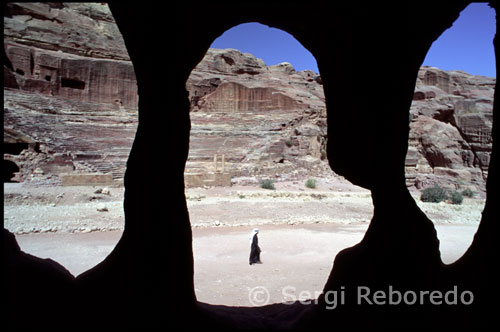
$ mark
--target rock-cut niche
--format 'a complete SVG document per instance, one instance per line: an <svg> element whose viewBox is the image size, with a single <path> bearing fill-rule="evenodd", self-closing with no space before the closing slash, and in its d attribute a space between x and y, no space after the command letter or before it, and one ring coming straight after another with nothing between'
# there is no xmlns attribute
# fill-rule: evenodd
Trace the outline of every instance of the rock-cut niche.
<svg viewBox="0 0 500 332"><path fill-rule="evenodd" d="M373 216L370 192L355 186L331 172L326 156L327 124L325 100L321 77L315 70L298 70L287 55L299 52L316 67L314 58L299 42L286 32L256 23L235 26L213 43L186 82L186 88L189 93L191 126L189 154L185 170L186 195L193 235L195 289L199 301L216 304L249 306L248 289L271 282L275 284L268 300L272 302L291 301L281 291L287 286L295 287L288 296L306 289L313 298L322 290L332 266L332 259L338 251L361 240L368 220ZM276 63L267 63L256 55L237 49L266 41L265 48L269 52L272 38L281 38L276 44ZM249 266L249 234L254 227L260 228L259 237L263 252L261 266ZM359 233L348 240L337 242L333 230L338 224L361 224ZM348 195L342 189L364 201L351 209L357 213L348 213L341 205ZM325 232L314 232L314 225L327 225ZM293 50L286 49L288 39ZM232 38L242 43L229 43ZM263 181L267 181L269 187L264 188ZM310 284L304 285L303 280L309 280Z"/></svg>
<svg viewBox="0 0 500 332"><path fill-rule="evenodd" d="M438 68L439 54L459 54L455 58L465 57L469 49L481 47L483 59L473 59L476 62L489 63L494 70L494 53L492 41L494 36L495 12L485 4L472 4L464 9L452 27L443 33L430 49L424 64L430 64L420 68L409 116L409 146L406 158L406 182L420 207L434 223L440 240L440 248L442 259L445 263L450 263L458 259L469 246L478 227L485 201L486 181L492 147L492 113L496 78L467 73L461 70L471 59L464 59L462 64L456 64L456 70L446 70ZM464 25L466 20L473 20L478 11L484 12L482 19L483 27L476 27L475 45L467 45L464 41L453 50L445 48L455 44L449 41ZM486 45L476 45L480 39Z"/></svg>

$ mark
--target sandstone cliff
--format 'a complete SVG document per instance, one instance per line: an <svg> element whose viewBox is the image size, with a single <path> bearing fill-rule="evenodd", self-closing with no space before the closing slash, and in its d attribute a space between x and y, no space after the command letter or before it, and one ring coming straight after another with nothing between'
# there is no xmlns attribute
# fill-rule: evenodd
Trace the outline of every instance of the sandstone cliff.
<svg viewBox="0 0 500 332"><path fill-rule="evenodd" d="M325 148L326 138L326 113L323 90L320 77L312 71L295 71L291 64L285 62L269 67L261 60L250 54L231 49L210 49L204 58L193 71L186 85L191 101L191 128L190 151L187 166L188 173L205 173L214 171L214 155L225 156L225 170L240 181L256 182L258 177L272 177L277 180L297 178L315 174L317 175L327 171Z"/></svg>
<svg viewBox="0 0 500 332"><path fill-rule="evenodd" d="M234 177L256 182L258 178L269 176L278 180L303 178L309 176L323 177L331 174L326 162L325 145L327 141L326 130L327 123L321 77L311 71L296 72L292 66L286 62L269 67L261 60L252 55L229 49L224 50L210 49L204 58L193 71L186 85L190 95L192 125L190 150L187 171L201 174L214 171L213 155L225 155L225 169ZM491 147L492 107L495 79L454 71L447 72L433 67L422 67L419 73L410 114L410 131L409 148L406 161L407 185L422 188L438 183L450 187L471 187L475 190L484 190Z"/></svg>
<svg viewBox="0 0 500 332"><path fill-rule="evenodd" d="M4 22L4 157L18 181L50 179L57 183L59 173L108 173L116 180L122 179L137 123L137 93L135 75L121 36L106 5L94 3L9 3L6 7ZM326 112L321 76L311 71L297 71L287 62L269 66L255 56L231 49L222 50L210 49L195 69L186 83L191 105L191 130L190 151L186 169L186 174L212 174L215 168L228 176L222 178L242 183L255 183L261 178L270 177L277 181L310 177L325 177L332 174L326 161ZM410 135L406 163L407 185L420 188L439 183L451 186L470 186L483 191L491 152L492 105L495 79L454 71L447 72L436 68L422 67L419 73L409 117ZM214 165L214 155L218 156L218 165Z"/></svg>
<svg viewBox="0 0 500 332"><path fill-rule="evenodd" d="M419 72L413 101L410 111L410 132L409 147L406 161L407 171L407 181L409 185L414 185L419 188L426 187L435 183L444 183L450 185L471 185L478 189L484 190L492 147L492 113L495 79L481 76L475 76L459 71L444 71L431 67L423 67Z"/></svg>
<svg viewBox="0 0 500 332"><path fill-rule="evenodd" d="M3 158L17 164L17 180L24 181L41 179L58 181L58 175L62 173L95 173L110 174L117 182L123 178L125 164L133 139L137 122L137 91L135 74L121 35L106 4L90 3L9 3L6 7L4 22L4 139L7 154Z"/></svg>

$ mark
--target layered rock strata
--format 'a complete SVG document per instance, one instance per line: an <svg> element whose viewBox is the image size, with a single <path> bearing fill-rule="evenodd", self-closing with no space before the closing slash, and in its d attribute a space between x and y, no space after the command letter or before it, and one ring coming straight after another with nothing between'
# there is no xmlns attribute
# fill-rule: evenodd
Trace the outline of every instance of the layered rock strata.
<svg viewBox="0 0 500 332"><path fill-rule="evenodd" d="M432 67L422 67L419 73L410 113L410 132L409 147L406 160L407 185L414 185L418 188L426 187L435 183L442 183L452 186L471 186L483 190L487 174L492 147L492 112L495 83L495 79L481 76L470 75L461 71L445 71Z"/></svg>
<svg viewBox="0 0 500 332"><path fill-rule="evenodd" d="M277 180L302 178L306 176L324 176L331 174L326 163L325 146L327 141L325 100L320 76L311 71L296 72L291 64L285 62L278 65L268 66L260 59L233 49L210 49L204 58L192 72L187 84L191 103L191 128L190 150L187 168L188 173L210 174L215 168L214 155L223 155L228 163L226 169L235 177L256 181L255 177L271 176ZM409 118L410 128L409 147L406 160L406 173L407 185L422 188L436 183L451 187L471 187L475 190L483 190L491 151L492 107L495 79L486 77L470 75L460 71L445 71L431 67L422 67L419 73Z"/></svg>
<svg viewBox="0 0 500 332"><path fill-rule="evenodd" d="M291 64L284 62L277 65L268 66L261 60L250 54L231 49L209 49L205 57L192 72L186 84L191 104L191 124L190 151L187 166L187 173L209 173L214 171L214 155L225 156L225 170L242 181L268 176L277 179L289 179L327 172L326 153L326 111L323 91L320 76L312 71L295 71Z"/></svg>
<svg viewBox="0 0 500 332"><path fill-rule="evenodd" d="M9 3L6 7L4 21L4 137L5 149L4 162L15 181L21 181L52 178L57 184L59 173L106 173L118 181L122 178L136 126L137 94L135 75L121 36L106 5L69 3ZM190 150L185 172L195 175L194 182L199 182L196 174L212 179L215 170L214 155L225 159L224 180L228 175L237 181L254 183L265 176L276 180L299 179L310 176L322 177L332 174L326 161L327 125L325 101L321 77L312 71L297 71L287 62L269 66L255 56L232 49L221 50L210 49L192 73L186 84L191 104L191 128ZM495 79L454 71L447 72L433 67L423 67L419 73L409 118L410 136L406 164L406 185L421 188L438 183L452 187L469 186L483 191L491 152L492 105Z"/></svg>
<svg viewBox="0 0 500 332"><path fill-rule="evenodd" d="M18 169L14 177L15 181L43 180L58 183L58 176L63 173L98 173L111 175L114 180L119 182L123 177L125 166L137 123L137 104L138 100L135 74L121 35L106 4L54 3L9 3L6 7L4 21L4 143L7 149L4 159L14 163Z"/></svg>

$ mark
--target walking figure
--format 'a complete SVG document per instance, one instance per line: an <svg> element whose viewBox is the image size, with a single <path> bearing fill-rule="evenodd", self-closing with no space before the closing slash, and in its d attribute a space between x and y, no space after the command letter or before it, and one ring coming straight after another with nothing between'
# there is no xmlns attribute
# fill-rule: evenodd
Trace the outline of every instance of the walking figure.
<svg viewBox="0 0 500 332"><path fill-rule="evenodd" d="M252 230L252 232L250 238L251 249L250 253L249 262L250 265L255 264L261 264L260 257L261 250L259 246L258 245L258 237L257 235L260 231L256 228Z"/></svg>

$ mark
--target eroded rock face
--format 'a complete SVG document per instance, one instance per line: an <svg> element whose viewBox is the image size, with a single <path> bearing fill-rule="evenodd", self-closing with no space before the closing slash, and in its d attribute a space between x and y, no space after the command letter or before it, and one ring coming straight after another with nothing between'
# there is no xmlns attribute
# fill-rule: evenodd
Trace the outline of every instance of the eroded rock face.
<svg viewBox="0 0 500 332"><path fill-rule="evenodd" d="M186 172L213 172L213 155L224 155L226 163L226 170L236 177L259 176L271 176L279 180L329 172L326 160L325 146L326 142L326 111L323 91L319 75L311 71L296 72L290 63L283 63L269 67L261 60L250 54L231 49L210 49L204 58L193 71L186 85L191 103L191 128L190 151Z"/></svg>
<svg viewBox="0 0 500 332"><path fill-rule="evenodd" d="M32 46L28 47L12 43L7 43L5 51L13 66L15 82L20 90L35 93L100 104L114 104L129 109L137 108L137 97L135 73L130 61L100 59L84 57L41 49Z"/></svg>
<svg viewBox="0 0 500 332"><path fill-rule="evenodd" d="M114 179L121 179L136 127L137 92L135 75L122 38L106 5L99 4L9 3L6 8L4 22L4 49L8 60L4 68L4 142L16 146L4 157L21 168L16 180L26 180L36 177L56 175L63 172L111 172ZM220 50L211 49L193 71L186 85L191 103L191 133L190 152L186 170L192 173L212 171L214 154L225 157L227 171L234 177L271 176L277 180L329 175L331 171L326 161L326 109L321 77L312 71L297 71L287 62L268 66L260 59L233 49ZM451 186L464 185L483 190L491 152L492 104L495 80L458 71L448 72L424 66L419 73L411 110L409 147L406 160L407 185L420 188L439 183ZM42 169L44 174L34 173L36 168Z"/></svg>
<svg viewBox="0 0 500 332"><path fill-rule="evenodd" d="M19 88L24 91L96 103L117 104L128 109L135 109L137 104L137 92L135 74L122 38L106 5L100 4L87 4L65 3L61 4L43 3L11 3L7 6L4 20L5 52L11 64L11 70Z"/></svg>
<svg viewBox="0 0 500 332"><path fill-rule="evenodd" d="M491 130L492 126L492 114L495 79L481 76L475 76L459 71L451 71L447 72L433 67L423 67L419 72L413 101L410 111L411 115L409 148L406 161L407 175L407 184L421 188L437 183L442 183L450 186L465 185L471 185L483 191L488 169L492 146Z"/></svg>
<svg viewBox="0 0 500 332"><path fill-rule="evenodd" d="M4 40L9 43L14 42L22 45L76 55L97 58L129 61L128 54L122 37L116 25L113 17L107 5L100 3L9 3L4 14Z"/></svg>
<svg viewBox="0 0 500 332"><path fill-rule="evenodd" d="M20 169L16 179L22 181L45 178L57 182L58 174L78 172L111 174L117 182L122 179L137 123L137 105L138 101L136 77L121 35L106 4L54 3L9 3L6 7L4 22L4 51L8 61L4 67L4 133L4 143L11 145L25 145L26 149L9 153L4 158L15 163ZM37 168L44 172L34 173Z"/></svg>
<svg viewBox="0 0 500 332"><path fill-rule="evenodd" d="M190 96L192 125L190 151L187 167L188 172L213 171L213 154L224 155L233 176L254 176L273 175L279 180L307 176L322 176L330 171L325 161L326 127L326 115L321 77L312 71L296 72L291 64L286 62L269 66L252 55L229 49L224 50L210 49L204 58L193 71L186 85ZM451 187L471 186L476 190L483 190L491 151L492 107L495 79L454 71L447 72L436 68L424 67L420 70L410 113L410 137L406 163L407 185L422 188L437 183Z"/></svg>

